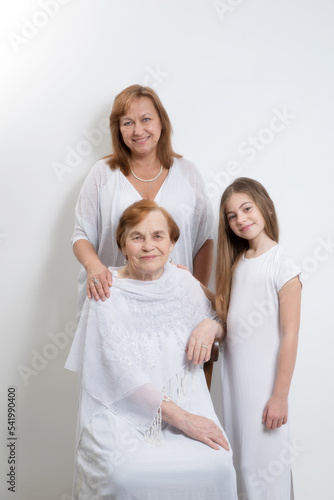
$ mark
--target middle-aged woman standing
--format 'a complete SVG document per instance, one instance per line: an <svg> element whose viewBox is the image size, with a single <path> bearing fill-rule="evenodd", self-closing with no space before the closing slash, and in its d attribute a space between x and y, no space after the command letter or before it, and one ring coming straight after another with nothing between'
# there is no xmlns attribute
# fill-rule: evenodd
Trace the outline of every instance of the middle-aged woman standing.
<svg viewBox="0 0 334 500"><path fill-rule="evenodd" d="M80 372L81 381L74 490L74 500L237 500L236 479L232 461L232 453L213 407L202 367L203 360L208 360L215 337L221 339L224 331L198 281L188 272L168 263L168 257L179 237L179 230L171 215L153 201L141 200L128 207L121 217L117 231L117 243L128 264L119 269L111 268L113 280L109 298L104 301L86 300L65 368Z"/></svg>
<svg viewBox="0 0 334 500"><path fill-rule="evenodd" d="M213 251L213 217L211 207L205 192L203 181L196 167L190 162L174 152L171 143L171 135L172 129L168 115L156 93L152 89L133 84L116 96L110 118L110 123L113 151L111 156L97 162L84 182L76 208L76 220L74 233L72 239L74 253L82 266L78 281L79 290L78 313L80 313L85 297L105 300L110 294L109 288L112 278L107 266L122 266L124 259L116 244L115 234L119 219L124 210L133 203L142 199L154 200L169 211L180 228L181 236L173 251L172 257L175 263L186 265L198 280L207 285L210 277Z"/></svg>

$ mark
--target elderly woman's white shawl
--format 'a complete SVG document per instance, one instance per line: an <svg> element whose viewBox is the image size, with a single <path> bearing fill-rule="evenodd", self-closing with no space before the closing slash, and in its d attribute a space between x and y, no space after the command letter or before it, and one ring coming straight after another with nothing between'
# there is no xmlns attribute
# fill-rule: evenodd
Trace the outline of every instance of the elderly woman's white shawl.
<svg viewBox="0 0 334 500"><path fill-rule="evenodd" d="M160 408L163 396L169 394L169 384L172 379L178 381L178 389L182 392L182 380L189 364L185 350L193 329L203 318L213 318L214 314L210 303L206 298L199 284L190 273L167 263L163 275L156 281L140 281L128 279L118 279L116 270L110 268L113 274L113 282L110 292L110 298L105 301L86 300L72 347L65 366L69 369L81 373L81 393L77 439L80 439L81 430L98 412L107 408L143 433L149 441L159 442Z"/></svg>

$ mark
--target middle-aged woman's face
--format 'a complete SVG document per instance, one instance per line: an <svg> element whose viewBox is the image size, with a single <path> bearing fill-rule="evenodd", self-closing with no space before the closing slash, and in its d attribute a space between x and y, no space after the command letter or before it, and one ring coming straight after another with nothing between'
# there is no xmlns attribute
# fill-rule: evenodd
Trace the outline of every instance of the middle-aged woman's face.
<svg viewBox="0 0 334 500"><path fill-rule="evenodd" d="M132 102L124 116L120 118L119 125L124 142L131 151L131 155L135 157L142 157L156 152L157 146L161 133L161 122L157 111L151 99L147 97L139 97Z"/></svg>
<svg viewBox="0 0 334 500"><path fill-rule="evenodd" d="M163 273L163 269L168 259L170 253L173 249L174 245L170 239L167 220L159 210L148 213L147 217L136 225L129 229L125 241L125 246L122 250L123 254L127 256L129 274L132 279L145 280L151 280L158 279Z"/></svg>

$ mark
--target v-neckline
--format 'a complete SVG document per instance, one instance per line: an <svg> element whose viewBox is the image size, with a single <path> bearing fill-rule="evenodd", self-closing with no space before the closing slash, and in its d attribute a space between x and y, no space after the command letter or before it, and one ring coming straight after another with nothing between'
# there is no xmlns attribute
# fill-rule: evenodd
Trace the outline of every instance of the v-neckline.
<svg viewBox="0 0 334 500"><path fill-rule="evenodd" d="M152 201L156 201L171 174L171 171L172 167L169 167L167 175L160 187L158 191ZM126 181L126 182L137 194L140 198L141 200L145 199L140 193L128 179L120 170L121 175L123 176Z"/></svg>

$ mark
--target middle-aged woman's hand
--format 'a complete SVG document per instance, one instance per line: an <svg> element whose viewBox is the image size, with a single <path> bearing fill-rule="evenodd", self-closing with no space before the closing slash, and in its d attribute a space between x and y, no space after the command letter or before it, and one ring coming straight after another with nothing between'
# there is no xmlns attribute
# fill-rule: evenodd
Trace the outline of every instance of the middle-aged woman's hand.
<svg viewBox="0 0 334 500"><path fill-rule="evenodd" d="M223 326L215 320L209 319L204 319L196 326L191 335L186 351L188 356L188 360L192 360L194 364L201 364L210 360L212 346L216 338L220 340L223 338L224 330Z"/></svg>
<svg viewBox="0 0 334 500"><path fill-rule="evenodd" d="M87 268L87 296L91 299L93 296L97 302L100 298L103 302L105 299L110 297L110 290L109 290L112 285L112 275L109 269L101 263Z"/></svg>
<svg viewBox="0 0 334 500"><path fill-rule="evenodd" d="M74 243L73 248L75 256L84 267L87 274L87 283L86 287L87 295L90 300L93 296L97 301L100 299L104 300L110 297L110 291L109 289L112 285L112 274L106 266L102 264L92 244L88 241L84 239L80 239Z"/></svg>
<svg viewBox="0 0 334 500"><path fill-rule="evenodd" d="M176 264L177 267L186 271L190 272L188 268L184 265L180 264Z"/></svg>

